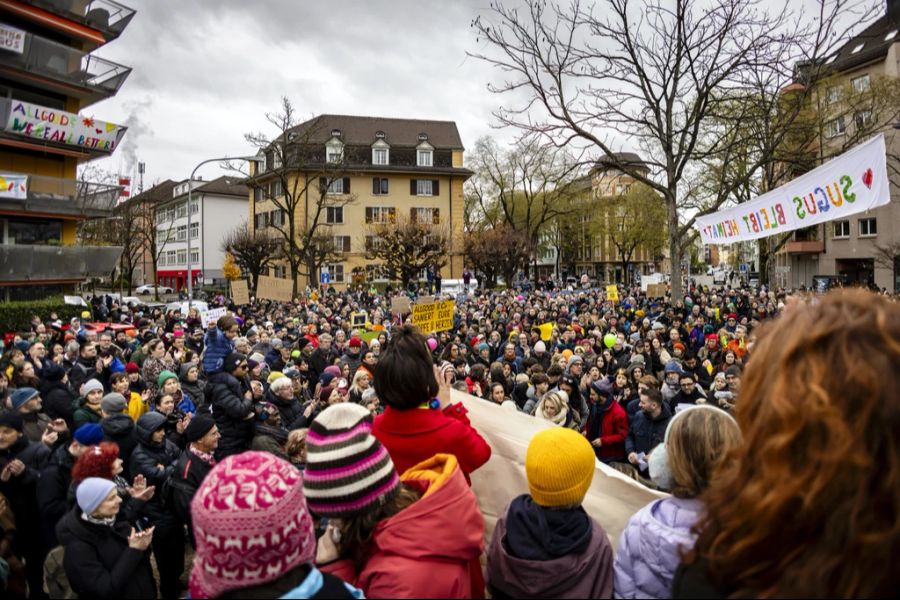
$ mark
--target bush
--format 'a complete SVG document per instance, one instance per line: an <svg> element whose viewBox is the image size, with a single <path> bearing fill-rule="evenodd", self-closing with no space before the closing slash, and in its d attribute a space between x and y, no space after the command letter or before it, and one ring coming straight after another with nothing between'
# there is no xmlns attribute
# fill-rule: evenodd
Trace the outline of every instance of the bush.
<svg viewBox="0 0 900 600"><path fill-rule="evenodd" d="M82 306L66 305L62 297L53 297L42 300L18 301L0 303L0 332L26 331L30 330L31 317L36 314L46 323L51 313L56 312L58 317L65 323L73 317L80 317L81 312L89 309Z"/></svg>

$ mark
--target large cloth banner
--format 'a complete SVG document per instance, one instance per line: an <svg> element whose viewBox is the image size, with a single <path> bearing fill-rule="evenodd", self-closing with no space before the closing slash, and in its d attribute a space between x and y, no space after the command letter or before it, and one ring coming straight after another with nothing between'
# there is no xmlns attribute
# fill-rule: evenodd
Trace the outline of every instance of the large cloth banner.
<svg viewBox="0 0 900 600"><path fill-rule="evenodd" d="M491 460L471 474L472 485L485 521L485 544L489 543L497 520L503 513L512 499L528 492L527 479L524 466L526 451L531 438L539 431L556 426L551 423L453 390L451 394L454 402L462 402L468 410L468 416L473 426L492 448ZM592 482L583 503L585 510L603 526L615 550L621 534L631 516L647 504L668 495L649 489L598 461Z"/></svg>
<svg viewBox="0 0 900 600"><path fill-rule="evenodd" d="M843 218L890 203L889 182L886 165L886 151L883 133L879 135L784 185L753 200L725 210L697 218L695 226L699 229L703 244L727 244L757 239Z"/></svg>

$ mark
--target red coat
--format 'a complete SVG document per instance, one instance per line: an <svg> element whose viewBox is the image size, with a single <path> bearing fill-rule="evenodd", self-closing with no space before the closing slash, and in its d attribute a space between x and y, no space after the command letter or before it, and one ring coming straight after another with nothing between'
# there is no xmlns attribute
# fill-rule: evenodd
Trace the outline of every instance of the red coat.
<svg viewBox="0 0 900 600"><path fill-rule="evenodd" d="M600 448L594 447L595 453L602 461L621 460L625 458L625 442L629 428L627 414L618 402L613 400L607 410L602 413L599 438L602 444ZM592 425L592 419L589 417L583 429L590 443L595 439L589 432L595 429Z"/></svg>
<svg viewBox="0 0 900 600"><path fill-rule="evenodd" d="M361 589L367 598L471 598L473 594L471 568L480 569L478 559L484 549L483 534L484 522L473 493L466 482L455 458L451 455L437 455L407 471L401 477L404 483L424 493L420 499L396 515L379 523L374 530L372 543L376 550L357 574L351 560L339 560L320 567Z"/></svg>
<svg viewBox="0 0 900 600"><path fill-rule="evenodd" d="M467 417L467 411L460 402L441 410L419 408L403 411L397 410L389 406L374 421L373 434L385 446L398 472L402 473L413 466L438 454L453 454L457 459L467 482L471 473L488 461L491 455L491 448L471 425Z"/></svg>

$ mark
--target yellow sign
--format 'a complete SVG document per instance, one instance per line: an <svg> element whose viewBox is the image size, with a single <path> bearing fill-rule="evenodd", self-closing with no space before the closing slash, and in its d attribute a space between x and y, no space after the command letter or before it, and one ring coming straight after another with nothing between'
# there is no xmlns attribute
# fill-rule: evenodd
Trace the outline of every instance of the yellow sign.
<svg viewBox="0 0 900 600"><path fill-rule="evenodd" d="M615 302L619 301L618 289L616 285L609 285L606 287L607 295L607 299L611 301Z"/></svg>
<svg viewBox="0 0 900 600"><path fill-rule="evenodd" d="M352 327L356 328L365 327L367 322L367 312L360 312L358 313L353 313L351 316L351 323Z"/></svg>
<svg viewBox="0 0 900 600"><path fill-rule="evenodd" d="M231 289L233 302L237 305L250 304L250 299L248 285L246 280L233 280L231 283Z"/></svg>
<svg viewBox="0 0 900 600"><path fill-rule="evenodd" d="M292 302L292 281L289 279L284 279L267 276L259 276L257 296L260 299L268 299L277 301L288 302Z"/></svg>
<svg viewBox="0 0 900 600"><path fill-rule="evenodd" d="M410 322L417 327L424 333L438 332L452 329L455 301L451 300L448 301L421 303L413 305Z"/></svg>

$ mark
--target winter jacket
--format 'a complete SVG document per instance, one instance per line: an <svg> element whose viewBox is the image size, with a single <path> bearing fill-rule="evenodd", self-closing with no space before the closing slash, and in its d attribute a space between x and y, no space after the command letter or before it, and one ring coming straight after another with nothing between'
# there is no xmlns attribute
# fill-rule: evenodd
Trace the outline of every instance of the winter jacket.
<svg viewBox="0 0 900 600"><path fill-rule="evenodd" d="M96 370L97 358L87 359L79 356L75 361L72 367L68 373L69 386L77 392L80 390L81 385L90 379L95 378L100 380L100 373Z"/></svg>
<svg viewBox="0 0 900 600"><path fill-rule="evenodd" d="M372 547L376 549L357 573L350 559L339 560L319 567L360 588L368 598L470 598L481 592L472 589L472 568L478 568L477 560L483 550L483 532L484 522L475 497L465 480L455 457L447 454L438 454L406 471L401 478L404 483L424 493L420 499L394 516L379 522L372 536Z"/></svg>
<svg viewBox="0 0 900 600"><path fill-rule="evenodd" d="M617 598L671 598L673 578L681 559L681 553L688 551L693 547L696 537L690 530L700 517L703 507L701 500L670 497L654 501L633 515L621 535L615 562L615 593Z"/></svg>
<svg viewBox="0 0 900 600"><path fill-rule="evenodd" d="M82 598L114 599L127 598L155 598L157 592L149 558L149 552L129 548L127 539L131 530L127 524L118 522L112 526L101 525L88 522L82 519L81 510L76 507L64 516L57 528L58 537L64 548L64 568L73 590Z"/></svg>
<svg viewBox="0 0 900 600"><path fill-rule="evenodd" d="M672 416L667 404L663 402L659 416L652 418L642 411L637 412L631 422L628 434L625 441L626 456L632 452L641 453L648 453L664 440L665 431Z"/></svg>
<svg viewBox="0 0 900 600"><path fill-rule="evenodd" d="M50 451L45 444L38 442L30 442L23 434L7 450L0 450L0 471L13 460L17 459L24 463L26 470L17 476L11 476L7 482L0 481L0 494L5 496L16 520L17 530L12 549L21 556L33 556L43 547L40 516L37 503L37 493L36 488L41 472L49 460Z"/></svg>
<svg viewBox="0 0 900 600"><path fill-rule="evenodd" d="M234 351L234 345L232 340L228 339L224 332L217 327L213 330L207 331L204 338L204 345L205 349L202 359L202 364L203 370L208 377L215 373L221 372L224 360L228 355Z"/></svg>
<svg viewBox="0 0 900 600"><path fill-rule="evenodd" d="M74 413L73 404L77 396L67 385L59 381L43 381L40 389L44 412L52 419L61 418L65 420L70 431L74 431L73 427L74 423Z"/></svg>
<svg viewBox="0 0 900 600"><path fill-rule="evenodd" d="M172 509L182 522L188 524L191 531L190 503L196 491L211 470L213 465L199 457L188 449L182 452L174 466L173 473L170 480L171 498L163 499L169 503Z"/></svg>
<svg viewBox="0 0 900 600"><path fill-rule="evenodd" d="M51 420L49 416L42 412L33 412L25 413L19 412L18 414L23 418L23 431L26 438L33 442L41 442L43 434L50 424Z"/></svg>
<svg viewBox="0 0 900 600"><path fill-rule="evenodd" d="M84 397L79 397L73 405L74 409L73 417L74 425L73 431L77 430L82 425L89 423L100 423L102 416L99 405L97 405L97 409L96 411L91 408L89 408Z"/></svg>
<svg viewBox="0 0 900 600"><path fill-rule="evenodd" d="M142 426L140 422L135 425L138 444L132 454L129 466L129 474L131 479L140 474L144 476L148 485L153 485L161 492L164 484L174 471L176 462L182 451L173 443L166 439L157 444L152 442L151 437L153 432ZM153 520L171 516L171 511L164 507L162 493L158 493L147 503L144 513Z"/></svg>
<svg viewBox="0 0 900 600"><path fill-rule="evenodd" d="M281 423L283 427L290 429L294 428L294 425L303 414L303 408L301 403L296 397L292 397L290 400L286 400L275 394L270 390L265 391L264 400L271 403L278 408L281 418Z"/></svg>
<svg viewBox="0 0 900 600"><path fill-rule="evenodd" d="M491 455L491 448L469 422L466 409L460 402L449 406L442 411L431 409L416 409L401 411L389 406L374 420L373 433L388 451L398 471L402 472L437 454L454 454L467 481L471 473L488 461Z"/></svg>
<svg viewBox="0 0 900 600"><path fill-rule="evenodd" d="M104 436L104 441L115 442L119 447L119 457L127 467L129 464L131 456L138 442L135 425L135 422L128 414L123 413L119 414L112 414L104 418L99 422Z"/></svg>
<svg viewBox="0 0 900 600"><path fill-rule="evenodd" d="M508 531L511 505L497 521L487 552L487 564L486 579L493 598L610 598L613 590L613 552L606 533L596 521L586 515L590 530L589 540L578 551L551 558L535 559L523 558L512 552L508 543ZM555 540L565 542L565 530L551 527L545 521L543 529L535 527L532 536L539 540ZM512 502L521 502L521 496ZM548 510L537 507L537 511Z"/></svg>
<svg viewBox="0 0 900 600"><path fill-rule="evenodd" d="M43 469L37 484L36 494L45 545L48 549L57 545L56 526L69 509L68 497L71 481L71 471L75 463L75 458L69 451L68 446L64 445L56 449L52 454L47 464Z"/></svg>
<svg viewBox="0 0 900 600"><path fill-rule="evenodd" d="M200 379L192 382L187 380L187 373L193 365L189 364L185 364L180 367L179 377L182 391L192 399L197 406L197 410L203 402L204 396L203 392L205 385L205 381Z"/></svg>
<svg viewBox="0 0 900 600"><path fill-rule="evenodd" d="M152 357L147 357L142 366L142 377L147 387L151 392L151 398L155 398L158 394L159 390L157 383L159 375L164 371L171 371L175 370L174 361L169 358L160 359Z"/></svg>
<svg viewBox="0 0 900 600"><path fill-rule="evenodd" d="M281 427L277 428L257 421L255 427L255 431L250 448L251 450L268 452L285 460L289 460L284 450L285 443L287 442L288 430Z"/></svg>
<svg viewBox="0 0 900 600"><path fill-rule="evenodd" d="M217 458L239 453L248 449L254 433L254 418L248 418L248 415L253 415L253 403L244 396L245 390L238 379L229 373L217 372L209 378L205 391L207 402L212 408L213 415L221 435L217 451Z"/></svg>
<svg viewBox="0 0 900 600"><path fill-rule="evenodd" d="M590 407L587 419L585 424L584 431L589 442L593 442L598 437L601 441L601 447L593 446L595 454L600 460L607 463L616 460L625 460L625 439L628 433L628 418L625 411L615 399L609 398L606 402L595 404Z"/></svg>
<svg viewBox="0 0 900 600"><path fill-rule="evenodd" d="M670 401L670 408L673 415L676 411L676 407L680 404L695 405L699 400L702 405L706 400L706 396L699 385L695 385L693 391L689 394L685 394L683 390L674 395Z"/></svg>
<svg viewBox="0 0 900 600"><path fill-rule="evenodd" d="M354 374L361 364L362 360L362 352L357 352L355 355L348 352L345 352L341 357L341 363L349 365L349 376L352 380Z"/></svg>

